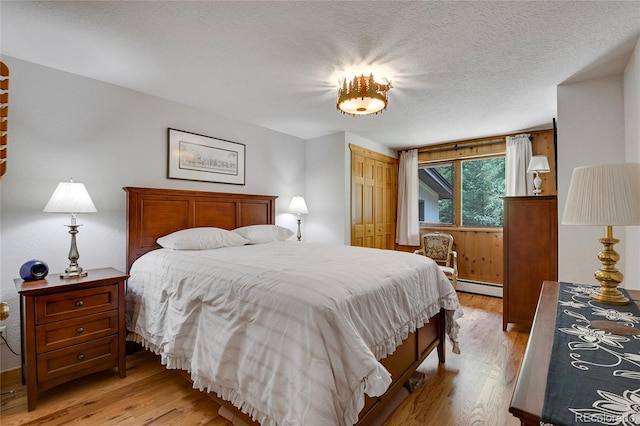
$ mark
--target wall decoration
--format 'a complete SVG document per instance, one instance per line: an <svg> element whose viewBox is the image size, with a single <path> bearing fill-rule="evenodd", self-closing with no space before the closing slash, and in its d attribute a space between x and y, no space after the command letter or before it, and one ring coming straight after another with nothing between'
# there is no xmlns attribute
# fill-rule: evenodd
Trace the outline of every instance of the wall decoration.
<svg viewBox="0 0 640 426"><path fill-rule="evenodd" d="M168 136L169 144L168 178L245 185L245 145L230 141L169 128Z"/></svg>

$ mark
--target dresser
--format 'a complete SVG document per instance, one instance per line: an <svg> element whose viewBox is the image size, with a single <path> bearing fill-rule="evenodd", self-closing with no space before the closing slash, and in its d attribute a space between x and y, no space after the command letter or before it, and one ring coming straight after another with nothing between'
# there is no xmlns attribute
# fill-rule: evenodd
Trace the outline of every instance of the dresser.
<svg viewBox="0 0 640 426"><path fill-rule="evenodd" d="M127 275L112 268L89 270L85 278L61 279L58 274L50 274L46 279L28 282L19 279L13 280L20 297L22 361L23 384L27 384L28 410L35 410L39 393L79 377L106 369L117 367L120 377L126 377L124 302L124 292Z"/></svg>
<svg viewBox="0 0 640 426"><path fill-rule="evenodd" d="M531 326L543 281L557 281L558 271L558 251L557 236L558 216L556 196L518 196L516 197L504 197L504 215L503 238L504 260L503 309L503 330L506 330L509 323L517 323Z"/></svg>
<svg viewBox="0 0 640 426"><path fill-rule="evenodd" d="M523 426L540 426L541 416L543 408L554 337L558 300L559 282L545 281L543 285L539 299L538 305L531 331L510 404L509 411L518 418ZM634 290L627 290L633 301L637 304L640 299L640 291Z"/></svg>

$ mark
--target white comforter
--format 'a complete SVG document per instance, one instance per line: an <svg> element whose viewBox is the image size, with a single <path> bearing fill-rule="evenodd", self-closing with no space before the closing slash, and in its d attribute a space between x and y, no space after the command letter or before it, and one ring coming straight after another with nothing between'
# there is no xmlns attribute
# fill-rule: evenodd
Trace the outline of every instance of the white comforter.
<svg viewBox="0 0 640 426"><path fill-rule="evenodd" d="M457 350L457 320L462 314L455 292L450 283L429 258L408 253L346 246L284 242L195 251L155 250L138 259L131 269L127 293L127 328L134 333L129 336L160 355L166 367L189 370L195 387L215 392L264 425L336 426L354 424L364 403L364 392L373 397L384 393L391 382L391 376L378 360L393 352L408 334L425 323L442 308L450 311L447 331Z"/></svg>

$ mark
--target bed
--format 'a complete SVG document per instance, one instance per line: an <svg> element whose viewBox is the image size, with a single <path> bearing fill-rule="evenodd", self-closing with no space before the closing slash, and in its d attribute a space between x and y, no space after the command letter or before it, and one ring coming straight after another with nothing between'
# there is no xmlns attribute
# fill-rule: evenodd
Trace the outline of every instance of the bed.
<svg viewBox="0 0 640 426"><path fill-rule="evenodd" d="M433 262L423 256L392 251L276 240L258 244L237 244L210 250L174 250L158 246L157 239L184 229L213 227L225 230L262 225L275 226L275 196L127 187L127 268L130 275L127 293L127 316L128 338L161 355L163 365L187 371L196 388L207 391L220 405L248 424L365 425L374 423L420 364L436 348L440 362L445 362L445 342L448 334L457 352L457 320L462 314L452 286ZM371 286L380 274L380 290Z"/></svg>

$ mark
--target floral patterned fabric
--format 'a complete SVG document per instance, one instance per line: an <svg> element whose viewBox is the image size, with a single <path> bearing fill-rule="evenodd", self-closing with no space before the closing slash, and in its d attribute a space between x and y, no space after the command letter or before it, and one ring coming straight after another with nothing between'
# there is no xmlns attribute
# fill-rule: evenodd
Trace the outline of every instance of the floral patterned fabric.
<svg viewBox="0 0 640 426"><path fill-rule="evenodd" d="M640 425L640 336L626 330L617 334L597 328L591 322L606 320L615 324L611 327L623 327L640 328L640 310L635 303L619 306L601 304L590 299L590 294L599 287L560 283L558 308L556 315L556 326L542 414L540 424L569 425L579 424ZM625 289L619 289L627 296Z"/></svg>
<svg viewBox="0 0 640 426"><path fill-rule="evenodd" d="M425 239L426 255L430 258L439 262L447 262L449 258L449 249L450 239L448 235L429 234L424 237Z"/></svg>

